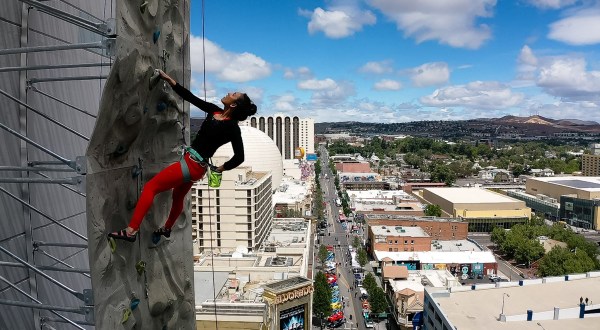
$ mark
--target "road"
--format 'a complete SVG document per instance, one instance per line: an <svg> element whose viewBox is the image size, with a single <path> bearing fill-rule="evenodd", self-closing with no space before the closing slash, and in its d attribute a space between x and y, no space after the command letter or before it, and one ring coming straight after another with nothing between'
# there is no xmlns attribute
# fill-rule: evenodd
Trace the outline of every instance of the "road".
<svg viewBox="0 0 600 330"><path fill-rule="evenodd" d="M324 199L327 203L325 211L325 216L329 226L326 235L320 238L320 244L335 246L335 257L340 266L337 266L338 278L338 286L340 289L340 295L346 303L344 309L344 314L346 318L346 323L337 329L366 329L365 322L362 313L362 303L359 298L360 294L359 289L354 286L354 275L352 271L348 257L348 247L351 243L354 236L349 233L349 228L352 228L352 224L348 224L347 229L344 229L338 219L339 207L335 206L335 199L338 198L337 192L335 187L333 175L328 165L329 163L327 151L323 147L321 150L321 161L322 177L319 178L324 195ZM374 324L374 329L386 329L385 321ZM315 322L314 329L319 329L319 323ZM315 252L318 253L318 248L314 248ZM321 263L315 260L315 265Z"/></svg>

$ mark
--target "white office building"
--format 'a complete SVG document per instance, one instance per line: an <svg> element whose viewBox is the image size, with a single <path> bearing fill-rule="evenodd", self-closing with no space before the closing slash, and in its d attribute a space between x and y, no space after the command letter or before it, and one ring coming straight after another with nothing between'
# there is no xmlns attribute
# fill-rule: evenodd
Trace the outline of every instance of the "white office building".
<svg viewBox="0 0 600 330"><path fill-rule="evenodd" d="M255 116L239 124L254 127L267 134L275 143L280 152L283 159L295 159L295 152L297 148L303 148L306 154L315 152L314 147L314 119L308 118L300 118L296 116L292 117L281 114L277 114L273 116Z"/></svg>

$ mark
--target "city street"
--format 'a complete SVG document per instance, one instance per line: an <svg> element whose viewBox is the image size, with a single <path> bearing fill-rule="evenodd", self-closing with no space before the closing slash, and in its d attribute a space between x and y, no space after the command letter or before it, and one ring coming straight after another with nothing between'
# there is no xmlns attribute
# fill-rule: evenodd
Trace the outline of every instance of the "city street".
<svg viewBox="0 0 600 330"><path fill-rule="evenodd" d="M318 238L319 243L314 249L316 255L319 245L329 245L334 246L335 256L335 260L338 265L336 268L338 275L338 279L337 283L340 290L340 297L343 297L344 303L344 315L346 319L346 323L337 329L367 329L365 323L362 313L362 304L359 289L354 286L354 275L349 260L348 251L348 247L351 243L354 236L348 232L351 225L346 226L349 229L344 229L338 219L339 212L340 208L335 205L335 199L338 198L332 173L328 165L329 162L325 151L321 148L321 161L322 167L321 186L325 196L324 199L327 204L325 211L325 215L328 225L326 235ZM374 324L374 329L386 329L385 321ZM319 272L320 263L315 255L315 268L314 273ZM319 322L314 322L313 329L320 329ZM365 271L369 271L369 267L365 266Z"/></svg>

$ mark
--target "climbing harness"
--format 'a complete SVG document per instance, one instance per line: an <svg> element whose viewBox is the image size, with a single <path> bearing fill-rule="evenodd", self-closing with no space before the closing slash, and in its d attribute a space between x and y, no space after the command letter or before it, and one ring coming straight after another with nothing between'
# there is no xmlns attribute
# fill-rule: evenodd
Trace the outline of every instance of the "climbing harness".
<svg viewBox="0 0 600 330"><path fill-rule="evenodd" d="M189 168L185 160L185 154L188 153L191 160L198 163L209 171L208 177L209 181L209 187L216 188L220 187L222 178L222 173L218 171L216 166L212 165L209 161L205 160L197 151L192 148L188 146L182 146L182 156L180 160L180 164L183 176L184 183L192 182L191 175Z"/></svg>

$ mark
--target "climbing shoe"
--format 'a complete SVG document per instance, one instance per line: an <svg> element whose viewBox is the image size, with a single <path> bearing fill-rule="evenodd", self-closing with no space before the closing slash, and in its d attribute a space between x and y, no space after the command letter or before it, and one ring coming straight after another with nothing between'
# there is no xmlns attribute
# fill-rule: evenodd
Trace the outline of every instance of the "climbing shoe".
<svg viewBox="0 0 600 330"><path fill-rule="evenodd" d="M110 238L125 240L130 242L134 242L136 239L137 233L131 235L127 233L126 229L122 229L122 230L116 232L112 232L108 234L108 237L112 237Z"/></svg>
<svg viewBox="0 0 600 330"><path fill-rule="evenodd" d="M155 233L152 233L157 236L161 236L161 235L167 238L169 238L172 230L171 229L167 229L163 227L161 227L157 230L153 232Z"/></svg>

